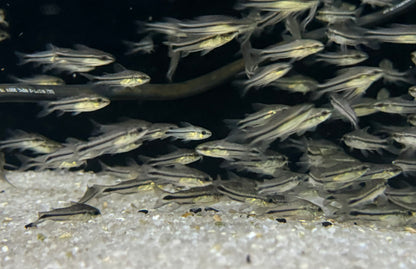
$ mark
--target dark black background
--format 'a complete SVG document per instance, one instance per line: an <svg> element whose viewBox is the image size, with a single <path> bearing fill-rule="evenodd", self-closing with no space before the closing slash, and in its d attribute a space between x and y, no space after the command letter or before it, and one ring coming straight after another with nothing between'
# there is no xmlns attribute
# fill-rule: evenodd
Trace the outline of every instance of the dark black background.
<svg viewBox="0 0 416 269"><path fill-rule="evenodd" d="M138 35L137 21L161 21L166 17L189 19L199 16L216 14L240 16L239 12L232 9L235 1L213 0L184 0L180 1L144 0L128 0L106 1L102 0L40 1L15 0L13 1L0 1L0 7L5 10L11 38L0 43L0 83L10 82L8 75L23 77L41 73L41 69L30 65L17 65L18 60L14 51L27 53L44 50L47 43L51 43L59 47L71 47L75 44L79 43L111 53L116 56L118 62L127 68L142 71L150 75L153 83L167 83L165 76L169 63L166 47L161 44L164 38L156 39L155 53L151 55L125 55L126 49L122 40L139 41L144 35ZM184 99L171 101L116 101L100 111L73 116L66 114L60 117L53 114L41 119L35 116L41 108L37 104L23 103L0 103L0 137L6 137L5 129L20 129L36 132L62 142L68 137L76 137L83 140L89 136L93 127L89 120L91 118L102 123L116 122L120 117L138 118L154 122L168 122L177 123L185 121L213 130L213 140L225 137L228 131L222 121L227 118L241 118L246 113L251 112L250 104L254 102L295 104L309 100L305 96L266 89L257 91L253 90L244 98L240 97L237 88L229 82L201 95ZM238 58L239 46L237 42L232 42L202 57L198 54L194 54L180 61L174 80L179 81L190 79L214 70ZM365 49L371 56L365 65L376 66L382 58L388 58L402 70L411 67L409 54L416 47L409 45L393 45L385 44L377 51ZM315 63L310 59L295 64L295 70L299 73L311 75L319 81L332 77L335 70ZM319 134L336 140L348 128L348 124L338 121L322 125L318 129ZM280 28L275 29L253 40L253 45L259 48L281 41ZM415 23L414 8L390 22ZM369 120L382 119L385 123L403 119L383 114L375 116ZM74 78L69 75L60 75L69 83L87 83L85 79L80 77ZM150 153L162 144L156 142L140 150L146 153ZM405 93L407 88L392 86L394 96ZM369 95L374 95L382 85L381 81L369 90ZM111 72L112 68L108 66L96 69L93 73ZM312 29L323 25L314 22L308 27ZM364 13L370 12L371 8L365 8ZM186 145L192 147L198 143L191 143ZM180 146L186 144L176 143Z"/></svg>
<svg viewBox="0 0 416 269"><path fill-rule="evenodd" d="M142 71L150 75L154 83L167 83L165 76L169 63L166 48L161 44L162 36L157 42L155 54L149 55L124 55L127 49L122 40L138 41L145 35L139 35L136 21L160 21L166 17L187 18L212 13L237 15L232 9L232 1L224 5L223 1L183 1L125 1L11 1L2 7L6 12L6 18L10 25L9 31L11 38L0 43L1 65L4 69L0 74L0 82L10 82L8 75L20 77L30 76L43 72L32 65L17 65L18 60L14 51L26 52L43 51L48 42L60 47L71 47L75 44L79 43L111 53L116 56L118 62L127 68ZM196 124L224 117L225 110L233 106L239 107L240 103L237 93L228 86L224 88L198 97L169 102L115 102L103 110L74 117L67 115L57 118L53 115L38 120L34 115L41 108L33 104L1 104L0 110L2 122L0 129L3 133L5 128L18 128L37 131L61 140L68 136L88 136L91 125L85 120L90 117L102 122L111 122L122 116L127 117L137 117L156 122L170 122L189 121ZM236 58L235 54L238 50L238 44L234 43L221 50L212 57L203 57L193 55L180 63L175 81L183 81L212 71ZM87 83L83 78L74 78L70 75L60 74L69 83ZM95 74L112 71L112 67L103 67L95 70ZM45 10L55 10L56 15L45 15ZM207 128L213 127L217 124L208 124ZM237 105L231 100L238 101Z"/></svg>

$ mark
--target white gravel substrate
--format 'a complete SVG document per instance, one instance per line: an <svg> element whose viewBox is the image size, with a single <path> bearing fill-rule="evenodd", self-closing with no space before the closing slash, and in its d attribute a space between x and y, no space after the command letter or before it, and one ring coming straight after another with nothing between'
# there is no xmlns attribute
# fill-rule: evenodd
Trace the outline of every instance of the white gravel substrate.
<svg viewBox="0 0 416 269"><path fill-rule="evenodd" d="M110 178L100 178L94 174L84 173L52 172L41 172L7 173L8 179L19 188L8 187L2 181L0 190L4 190L0 195L0 268L252 268L416 268L416 234L402 228L398 229L377 228L372 225L356 225L336 223L328 227L322 227L322 220L310 221L290 221L281 224L269 216L253 217L231 211L241 206L236 202L223 202L214 206L221 212L205 211L195 214L187 213L189 208L183 207L172 210L150 210L158 197L152 192L143 192L138 194L121 196L116 194L104 197L90 203L101 210L102 215L87 221L56 222L50 221L42 223L36 228L25 230L24 225L37 219L37 212L67 206L69 201L74 201L81 197L87 186L96 183L111 183ZM139 213L139 209L149 209L149 214Z"/></svg>

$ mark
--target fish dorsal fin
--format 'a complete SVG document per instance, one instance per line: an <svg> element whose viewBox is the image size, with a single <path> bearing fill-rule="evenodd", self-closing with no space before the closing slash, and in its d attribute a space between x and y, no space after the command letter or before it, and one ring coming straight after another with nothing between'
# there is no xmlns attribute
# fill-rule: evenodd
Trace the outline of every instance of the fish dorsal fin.
<svg viewBox="0 0 416 269"><path fill-rule="evenodd" d="M258 103L252 103L251 105L254 110L257 111L258 111L264 108L269 106L268 104Z"/></svg>
<svg viewBox="0 0 416 269"><path fill-rule="evenodd" d="M239 176L233 172L229 171L226 171L228 179L231 180L239 180L240 178L240 176Z"/></svg>
<svg viewBox="0 0 416 269"><path fill-rule="evenodd" d="M174 145L170 144L169 143L166 147L167 151L170 153L175 152L179 150L180 150L182 149Z"/></svg>
<svg viewBox="0 0 416 269"><path fill-rule="evenodd" d="M291 34L294 39L301 39L301 33L300 29L299 22L297 21L295 16L290 16L285 19L285 26L287 31Z"/></svg>
<svg viewBox="0 0 416 269"><path fill-rule="evenodd" d="M103 161L99 160L98 161L98 162L100 166L103 171L109 168L110 166L104 163Z"/></svg>
<svg viewBox="0 0 416 269"><path fill-rule="evenodd" d="M16 129L14 130L10 129L6 129L6 134L10 136L22 136L30 134L28 133L27 132L20 129Z"/></svg>
<svg viewBox="0 0 416 269"><path fill-rule="evenodd" d="M193 125L187 122L182 121L179 123L179 127L193 127Z"/></svg>
<svg viewBox="0 0 416 269"><path fill-rule="evenodd" d="M381 68L384 70L388 70L389 71L393 70L393 65L391 61L387 59L384 59L380 61L379 66Z"/></svg>
<svg viewBox="0 0 416 269"><path fill-rule="evenodd" d="M122 72L127 70L124 66L119 63L114 63L113 66L113 70L116 72Z"/></svg>
<svg viewBox="0 0 416 269"><path fill-rule="evenodd" d="M49 50L53 51L53 52L57 50L57 47L54 45L50 43L46 44L46 49Z"/></svg>
<svg viewBox="0 0 416 269"><path fill-rule="evenodd" d="M151 160L154 158L147 156L143 155L139 155L138 157L137 155L137 158L142 164L146 164Z"/></svg>
<svg viewBox="0 0 416 269"><path fill-rule="evenodd" d="M359 130L358 131L364 134L369 134L369 132L370 126L367 126Z"/></svg>
<svg viewBox="0 0 416 269"><path fill-rule="evenodd" d="M70 137L68 137L67 139L66 137L65 144L76 144L84 142L76 138Z"/></svg>
<svg viewBox="0 0 416 269"><path fill-rule="evenodd" d="M126 161L126 164L129 166L138 166L137 162L133 159L132 158L128 158Z"/></svg>
<svg viewBox="0 0 416 269"><path fill-rule="evenodd" d="M75 44L73 47L78 50L83 51L96 51L96 50L89 47L85 45L81 44Z"/></svg>
<svg viewBox="0 0 416 269"><path fill-rule="evenodd" d="M92 129L91 135L93 135L93 136L101 134L109 130L111 128L103 124L102 124L92 119L89 119L89 120L93 126L93 131Z"/></svg>
<svg viewBox="0 0 416 269"><path fill-rule="evenodd" d="M385 88L383 88L378 91L376 99L378 100L382 100L386 99L390 97L390 92Z"/></svg>

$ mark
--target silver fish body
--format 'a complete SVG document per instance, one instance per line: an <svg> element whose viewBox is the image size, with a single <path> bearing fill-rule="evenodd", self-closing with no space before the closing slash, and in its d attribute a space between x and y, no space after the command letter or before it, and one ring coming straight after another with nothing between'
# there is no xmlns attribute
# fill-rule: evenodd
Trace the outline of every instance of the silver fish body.
<svg viewBox="0 0 416 269"><path fill-rule="evenodd" d="M348 3L342 2L339 6L331 5L327 5L319 9L315 17L316 19L330 24L346 22L347 21L356 21L357 16L360 10L355 8L355 6Z"/></svg>
<svg viewBox="0 0 416 269"><path fill-rule="evenodd" d="M341 163L334 166L327 168L322 169L314 168L310 170L309 174L315 181L324 183L337 182L343 182L341 183L350 182L356 180L366 173L369 169L368 165L358 163L354 164L341 164Z"/></svg>
<svg viewBox="0 0 416 269"><path fill-rule="evenodd" d="M256 61L257 64L267 61L276 61L282 59L289 59L300 60L308 56L319 52L324 49L324 45L320 41L308 39L295 39L295 40L283 43L281 43L259 50L253 50L253 52L258 58Z"/></svg>
<svg viewBox="0 0 416 269"><path fill-rule="evenodd" d="M392 145L391 140L386 138L382 138L369 134L366 129L359 129L349 133L345 134L341 140L348 146L352 148L359 149L363 151L375 151L381 154L381 149L395 152Z"/></svg>
<svg viewBox="0 0 416 269"><path fill-rule="evenodd" d="M10 38L10 37L9 33L1 29L0 30L0 42L4 41L5 40Z"/></svg>
<svg viewBox="0 0 416 269"><path fill-rule="evenodd" d="M74 115L77 115L83 112L89 112L98 110L110 104L110 100L104 97L95 95L85 96L80 96L70 97L66 97L56 101L47 101L39 103L44 107L42 111L38 114L38 117L43 117L57 110L60 116L61 115L66 112L70 112Z"/></svg>
<svg viewBox="0 0 416 269"><path fill-rule="evenodd" d="M394 24L387 28L380 28L373 30L367 30L367 37L370 39L375 40L379 42L393 43L402 44L416 44L416 25L404 24Z"/></svg>
<svg viewBox="0 0 416 269"><path fill-rule="evenodd" d="M416 126L416 114L411 114L407 116L407 122L411 124L412 126Z"/></svg>
<svg viewBox="0 0 416 269"><path fill-rule="evenodd" d="M84 203L94 198L99 198L103 196L109 195L113 193L124 194L129 194L136 193L145 186L148 186L152 184L152 180L131 179L133 180L126 180L116 184L112 185L103 185L95 184L87 189L82 198L77 203Z"/></svg>
<svg viewBox="0 0 416 269"><path fill-rule="evenodd" d="M124 41L123 43L128 47L128 51L124 54L129 55L138 53L149 54L150 54L154 52L154 43L151 37L149 36L147 36L138 42Z"/></svg>
<svg viewBox="0 0 416 269"><path fill-rule="evenodd" d="M159 139L164 139L169 137L170 135L166 133L170 130L174 130L179 128L180 127L175 124L167 123L153 123L155 124L151 124L148 128L148 131L143 138L143 140L147 141L151 141Z"/></svg>
<svg viewBox="0 0 416 269"><path fill-rule="evenodd" d="M74 72L88 72L94 69L95 67L105 65L114 62L115 58L110 54L78 44L74 46L76 49L60 48L51 44L47 44L47 51L38 52L29 54L25 54L16 52L20 59L20 64L33 63L41 65L44 65L44 70L55 69L59 71Z"/></svg>
<svg viewBox="0 0 416 269"><path fill-rule="evenodd" d="M186 55L190 53L198 52L202 52L202 56L214 49L224 45L230 42L238 36L238 31L229 33L204 37L204 36L182 38L180 41L166 41L165 44L172 48L173 53L183 53Z"/></svg>
<svg viewBox="0 0 416 269"><path fill-rule="evenodd" d="M358 66L342 69L344 70L339 71L339 75L334 78L328 80L324 83L319 85L320 89L318 95L329 92L345 92L343 97L350 100L362 95L372 84L383 76L383 70L379 68L375 67L370 67Z"/></svg>
<svg viewBox="0 0 416 269"><path fill-rule="evenodd" d="M142 173L142 171L141 166L140 166L133 160L129 160L127 166L110 166L100 161L101 169L102 167L102 172L99 172L105 175L109 175L115 178L120 179L131 180L139 178Z"/></svg>
<svg viewBox="0 0 416 269"><path fill-rule="evenodd" d="M378 7L393 6L393 0L361 0L361 3L369 5L373 7Z"/></svg>
<svg viewBox="0 0 416 269"><path fill-rule="evenodd" d="M309 118L313 110L313 106L309 104L305 104L301 105L298 105L285 110L281 113L272 121L265 127L257 128L247 133L247 138L252 139L251 144L254 145L259 144L263 145L267 145L279 138L283 141L288 137L301 129L301 124Z"/></svg>
<svg viewBox="0 0 416 269"><path fill-rule="evenodd" d="M245 144L241 144L227 141L225 140L217 140L213 141L206 142L201 144L196 147L196 152L204 156L212 157L217 158L222 158L228 160L247 160L256 159L262 155L262 151L255 147L249 146Z"/></svg>
<svg viewBox="0 0 416 269"><path fill-rule="evenodd" d="M198 187L192 188L188 190L184 190L173 193L163 194L161 198L162 201L159 203L167 203L188 204L199 204L197 205L206 204L213 204L219 201L219 199L222 195L219 193L214 185L208 185L210 186Z"/></svg>
<svg viewBox="0 0 416 269"><path fill-rule="evenodd" d="M274 176L278 172L280 168L287 166L288 162L287 157L278 153L270 151L266 151L264 154L260 155L256 158L250 158L246 160L230 160L225 162L221 164L222 169L223 168L231 169L239 171L246 171L254 173L261 175L265 175Z"/></svg>
<svg viewBox="0 0 416 269"><path fill-rule="evenodd" d="M313 130L320 124L324 122L330 118L333 112L329 109L323 108L312 108L310 112L310 113L309 117L301 122L299 128L296 129L296 134L299 135L303 135L306 131Z"/></svg>
<svg viewBox="0 0 416 269"><path fill-rule="evenodd" d="M398 114L411 114L416 113L416 101L414 100L408 100L402 97L391 97L393 98L389 98L381 100L380 100L374 103L374 108L379 111L387 113Z"/></svg>
<svg viewBox="0 0 416 269"><path fill-rule="evenodd" d="M147 178L156 180L156 183L170 183L174 185L187 188L207 186L212 184L212 178L207 174L199 170L185 166L185 165L176 164L172 166L160 166L156 167L150 166L142 167L144 168L144 173Z"/></svg>
<svg viewBox="0 0 416 269"><path fill-rule="evenodd" d="M40 85L44 86L51 85L63 85L65 84L64 80L58 77L47 75L38 75L33 77L27 78L18 78L11 76L12 79L18 82L30 85Z"/></svg>
<svg viewBox="0 0 416 269"><path fill-rule="evenodd" d="M343 51L333 52L328 52L320 53L315 56L318 61L322 61L326 63L335 65L340 66L348 66L357 64L362 62L368 59L368 54L364 52L357 50L347 50Z"/></svg>
<svg viewBox="0 0 416 269"><path fill-rule="evenodd" d="M253 106L257 111L253 113L250 114L246 114L246 118L242 119L237 122L237 127L242 130L249 128L257 127L263 125L267 124L268 120L278 113L279 112L284 110L288 108L289 106L278 104L271 105L261 104L253 104Z"/></svg>
<svg viewBox="0 0 416 269"><path fill-rule="evenodd" d="M370 115L378 112L378 111L374 106L374 104L378 101L375 99L365 97L361 97L355 99L351 101L351 107L358 118L359 117Z"/></svg>
<svg viewBox="0 0 416 269"><path fill-rule="evenodd" d="M342 97L335 94L331 94L330 97L330 101L332 106L346 119L352 124L355 129L359 128L358 127L358 120L357 116L355 112L348 101L343 98Z"/></svg>
<svg viewBox="0 0 416 269"><path fill-rule="evenodd" d="M261 194L279 194L284 193L293 189L299 185L303 181L307 180L307 174L293 172L289 170L280 169L274 174L274 178L270 179L265 179L262 181L256 181L256 185L255 189Z"/></svg>
<svg viewBox="0 0 416 269"><path fill-rule="evenodd" d="M62 221L81 219L85 219L87 217L96 216L101 214L98 209L89 205L81 203L75 203L73 202L71 206L63 208L59 208L44 212L39 212L38 220L25 226L27 228L36 227L38 224L47 220Z"/></svg>
<svg viewBox="0 0 416 269"><path fill-rule="evenodd" d="M210 131L204 128L187 123L183 122L182 125L183 127L174 128L170 129L165 132L165 135L174 139L178 139L186 141L197 140L203 140L209 138L212 134Z"/></svg>
<svg viewBox="0 0 416 269"><path fill-rule="evenodd" d="M5 174L5 170L4 167L6 163L5 158L5 157L4 153L0 151L0 183L1 181L5 182L10 185L14 187L14 186L7 178Z"/></svg>
<svg viewBox="0 0 416 269"><path fill-rule="evenodd" d="M312 92L318 88L318 82L312 78L301 75L295 75L293 76L287 77L283 77L277 80L272 82L271 85L280 89L285 90L291 92L297 92L305 94L309 92Z"/></svg>
<svg viewBox="0 0 416 269"><path fill-rule="evenodd" d="M187 164L195 162L201 159L203 157L194 150L188 149L175 149L175 151L171 153L156 157L152 158L148 157L144 158L140 155L139 159L143 160L145 164L153 166L171 165L178 164Z"/></svg>
<svg viewBox="0 0 416 269"><path fill-rule="evenodd" d="M43 154L50 153L55 151L60 148L62 148L62 144L45 137L39 134L32 133L28 133L24 131L20 130L14 130L9 138L0 142L0 149L19 149L22 151L26 150L30 150L36 153Z"/></svg>
<svg viewBox="0 0 416 269"><path fill-rule="evenodd" d="M95 81L92 83L95 85L104 85L110 87L120 88L131 87L139 86L148 83L150 80L150 76L140 71L128 70L127 69L116 73L108 74L100 76L91 76L87 74L83 74L83 75Z"/></svg>
<svg viewBox="0 0 416 269"><path fill-rule="evenodd" d="M7 21L6 22L6 18L5 13L3 9L0 9L0 26L6 27L6 29L9 25Z"/></svg>
<svg viewBox="0 0 416 269"><path fill-rule="evenodd" d="M114 154L116 153L127 152L119 149L124 149L129 146L134 145L130 150L134 149L142 144L140 140L147 132L147 130L140 127L130 127L132 128L121 129L106 133L102 134L102 135L90 138L87 142L78 143L76 146L76 154L79 154L81 159L87 158L91 158L90 154L98 156L104 154Z"/></svg>
<svg viewBox="0 0 416 269"><path fill-rule="evenodd" d="M252 76L248 80L244 82L245 86L242 93L243 97L249 89L254 87L255 88L261 88L267 86L273 82L279 79L289 72L292 67L292 65L288 63L277 63L262 67L256 70Z"/></svg>
<svg viewBox="0 0 416 269"><path fill-rule="evenodd" d="M409 95L410 95L414 98L416 98L416 86L413 86L409 87L408 91Z"/></svg>
<svg viewBox="0 0 416 269"><path fill-rule="evenodd" d="M353 46L355 47L362 44L370 47L374 47L377 42L368 38L367 35L367 29L358 26L353 23L341 23L339 24L335 24L329 25L326 33L329 41L341 45L341 49L342 48L346 49L347 46Z"/></svg>
<svg viewBox="0 0 416 269"><path fill-rule="evenodd" d="M225 181L217 186L217 190L224 195L228 197L233 200L247 203L253 205L257 207L265 208L274 206L278 203L286 201L284 195L267 195L259 194L254 188L254 183L248 179L241 178L229 181Z"/></svg>

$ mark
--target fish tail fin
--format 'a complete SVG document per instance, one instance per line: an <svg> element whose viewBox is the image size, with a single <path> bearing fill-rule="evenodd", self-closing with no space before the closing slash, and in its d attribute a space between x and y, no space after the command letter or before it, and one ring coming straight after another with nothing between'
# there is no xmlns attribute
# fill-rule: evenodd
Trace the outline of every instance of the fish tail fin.
<svg viewBox="0 0 416 269"><path fill-rule="evenodd" d="M21 52L15 51L15 55L18 57L18 61L17 65L23 65L28 63L32 61L31 60L28 56L27 58L27 54Z"/></svg>
<svg viewBox="0 0 416 269"><path fill-rule="evenodd" d="M18 77L11 75L6 76L11 80L15 82L20 82L20 79Z"/></svg>
<svg viewBox="0 0 416 269"><path fill-rule="evenodd" d="M169 81L172 82L173 76L176 70L179 63L179 61L181 57L181 52L174 52L172 48L170 46L169 50L169 54L170 60L169 68L166 76Z"/></svg>
<svg viewBox="0 0 416 269"><path fill-rule="evenodd" d="M148 164L152 159L151 157L142 155L138 155L140 156L137 156L137 158L140 162L144 164Z"/></svg>
<svg viewBox="0 0 416 269"><path fill-rule="evenodd" d="M14 188L16 188L16 186L9 181L4 173L0 173L0 181L2 181L6 182L6 183Z"/></svg>
<svg viewBox="0 0 416 269"><path fill-rule="evenodd" d="M54 109L50 107L50 105L48 101L41 101L43 102L39 102L39 105L43 106L42 107L42 109L37 115L38 118L44 117L48 115L52 112L54 111Z"/></svg>
<svg viewBox="0 0 416 269"><path fill-rule="evenodd" d="M98 196L102 193L103 187L103 186L95 184L92 186L87 188L87 189L84 194L79 200L77 203L85 203L87 202L93 198L98 198Z"/></svg>
<svg viewBox="0 0 416 269"><path fill-rule="evenodd" d="M86 78L90 81L94 80L96 78L92 75L87 73L80 73L78 74Z"/></svg>
<svg viewBox="0 0 416 269"><path fill-rule="evenodd" d="M238 122L240 120L236 119L224 119L223 121L228 128L232 130L237 128Z"/></svg>
<svg viewBox="0 0 416 269"><path fill-rule="evenodd" d="M19 153L16 153L15 156L20 162L21 163L20 168L16 171L26 171L37 166L41 164L42 163L35 162L37 161L29 157Z"/></svg>
<svg viewBox="0 0 416 269"><path fill-rule="evenodd" d="M395 155L399 155L401 153L401 149L396 148L394 145L389 145L385 148L384 149L390 153Z"/></svg>
<svg viewBox="0 0 416 269"><path fill-rule="evenodd" d="M244 97L247 93L249 91L250 87L246 86L243 87L242 86L239 90L239 93L241 97Z"/></svg>
<svg viewBox="0 0 416 269"><path fill-rule="evenodd" d="M234 86L237 88L238 88L238 93L242 99L245 96L250 89L251 87L243 80L235 80L237 81L233 81L232 84Z"/></svg>
<svg viewBox="0 0 416 269"><path fill-rule="evenodd" d="M170 201L164 200L164 195L165 197L167 193L157 186L157 184L154 184L153 189L153 190L158 197L159 197L157 201L155 203L153 207L155 209L157 209L169 204L174 205L172 204L177 204Z"/></svg>
<svg viewBox="0 0 416 269"><path fill-rule="evenodd" d="M249 40L246 40L241 43L241 50L243 57L245 65L245 70L247 77L251 77L255 70L257 69L259 62L258 50L253 49Z"/></svg>
<svg viewBox="0 0 416 269"><path fill-rule="evenodd" d="M160 197L155 203L153 207L155 209L161 208L162 207L172 202L164 201L162 197Z"/></svg>

